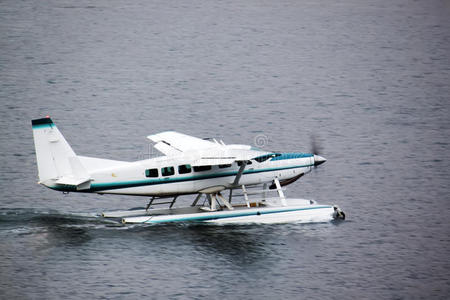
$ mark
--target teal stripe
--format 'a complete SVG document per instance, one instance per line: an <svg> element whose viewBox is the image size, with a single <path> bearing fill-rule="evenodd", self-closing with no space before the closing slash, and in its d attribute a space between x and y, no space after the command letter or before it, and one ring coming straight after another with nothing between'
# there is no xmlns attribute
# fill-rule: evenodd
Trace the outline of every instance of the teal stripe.
<svg viewBox="0 0 450 300"><path fill-rule="evenodd" d="M188 181L197 180L203 180L207 179L234 176L237 174L237 171L232 172L228 172L211 174L192 176L172 178L153 179L122 182L98 183L92 183L90 191L98 191L112 189L117 189L134 187L152 185L172 183ZM244 171L244 174L252 174L256 173L276 171L297 168L309 167L313 166L311 163L306 165L293 166L278 168L269 168L254 170L248 170Z"/></svg>
<svg viewBox="0 0 450 300"><path fill-rule="evenodd" d="M32 125L32 129L34 129L32 130L37 129L52 128L54 126L53 122L52 124L42 124Z"/></svg>
<svg viewBox="0 0 450 300"><path fill-rule="evenodd" d="M167 220L158 220L152 221L151 218L144 223L157 223L172 222L195 221L207 221L211 220L224 219L238 217L242 217L256 215L261 214L259 215L269 214L289 212L318 209L327 208L332 208L332 206L326 205L319 206L302 208L284 209L265 211L261 211L257 210L237 212L233 214L215 214L214 216L208 215L201 215L190 217L175 218Z"/></svg>
<svg viewBox="0 0 450 300"><path fill-rule="evenodd" d="M312 157L313 155L314 154L302 153L283 153L280 155L272 158L271 161L283 160L290 159L295 159L299 158Z"/></svg>

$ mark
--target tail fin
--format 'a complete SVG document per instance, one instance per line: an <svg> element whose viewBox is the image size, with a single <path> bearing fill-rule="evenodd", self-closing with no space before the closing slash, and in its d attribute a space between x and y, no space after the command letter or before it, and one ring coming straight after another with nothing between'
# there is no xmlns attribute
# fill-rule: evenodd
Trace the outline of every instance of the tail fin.
<svg viewBox="0 0 450 300"><path fill-rule="evenodd" d="M51 119L47 117L39 119L32 120L32 125L37 161L40 184L41 183L47 186L56 184L77 186L77 189L84 189L85 185L81 188L81 184L89 181L89 175L81 163L77 156Z"/></svg>

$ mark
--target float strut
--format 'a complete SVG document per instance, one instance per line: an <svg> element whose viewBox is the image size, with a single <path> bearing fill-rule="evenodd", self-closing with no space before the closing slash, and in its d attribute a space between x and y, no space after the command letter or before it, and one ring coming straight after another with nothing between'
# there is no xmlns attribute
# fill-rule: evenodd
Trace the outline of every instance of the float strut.
<svg viewBox="0 0 450 300"><path fill-rule="evenodd" d="M203 194L199 193L192 204L191 203L191 207L196 206L196 205L198 201L202 195Z"/></svg>
<svg viewBox="0 0 450 300"><path fill-rule="evenodd" d="M248 208L250 208L250 205L248 196L247 191L245 187L245 185L241 185L241 186L244 196L245 201Z"/></svg>
<svg viewBox="0 0 450 300"><path fill-rule="evenodd" d="M156 197L152 197L146 207L146 210L147 212L153 202L155 198Z"/></svg>
<svg viewBox="0 0 450 300"><path fill-rule="evenodd" d="M217 210L216 205L216 194L211 194L211 202L210 207L212 211L213 211Z"/></svg>
<svg viewBox="0 0 450 300"><path fill-rule="evenodd" d="M283 192L279 181L278 178L275 178L274 181L275 184L281 201L281 203L283 206L287 206L286 199Z"/></svg>
<svg viewBox="0 0 450 300"><path fill-rule="evenodd" d="M178 196L179 195L175 196L169 207L169 209L171 209L176 201L176 200Z"/></svg>
<svg viewBox="0 0 450 300"><path fill-rule="evenodd" d="M229 210L233 210L234 209L228 201L222 196L220 192L219 193L218 191L217 196Z"/></svg>

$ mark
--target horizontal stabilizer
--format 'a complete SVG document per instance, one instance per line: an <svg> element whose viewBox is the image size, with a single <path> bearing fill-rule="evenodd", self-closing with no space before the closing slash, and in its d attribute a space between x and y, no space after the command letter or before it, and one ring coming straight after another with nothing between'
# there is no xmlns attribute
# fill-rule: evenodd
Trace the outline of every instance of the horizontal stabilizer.
<svg viewBox="0 0 450 300"><path fill-rule="evenodd" d="M89 189L90 187L90 178L77 178L69 176L64 176L60 178L55 182L56 184L65 185L74 186L79 190Z"/></svg>

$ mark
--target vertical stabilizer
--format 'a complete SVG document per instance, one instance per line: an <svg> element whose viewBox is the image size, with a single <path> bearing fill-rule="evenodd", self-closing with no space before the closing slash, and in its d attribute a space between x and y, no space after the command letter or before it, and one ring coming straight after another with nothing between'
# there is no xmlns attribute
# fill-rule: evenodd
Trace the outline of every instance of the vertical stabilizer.
<svg viewBox="0 0 450 300"><path fill-rule="evenodd" d="M78 158L63 136L49 117L33 120L32 121L32 126L40 183L46 184L49 180L55 182L56 180L69 177L74 178L86 178L88 175L79 161Z"/></svg>

